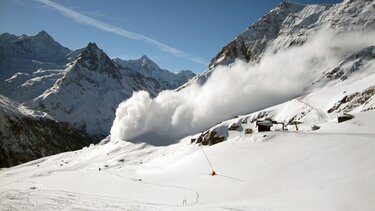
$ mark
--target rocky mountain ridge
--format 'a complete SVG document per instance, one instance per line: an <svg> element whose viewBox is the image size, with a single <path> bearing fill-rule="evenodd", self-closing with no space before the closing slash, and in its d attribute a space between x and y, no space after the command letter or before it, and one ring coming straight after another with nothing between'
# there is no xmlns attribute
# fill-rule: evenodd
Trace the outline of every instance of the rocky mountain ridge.
<svg viewBox="0 0 375 211"><path fill-rule="evenodd" d="M18 36L7 33L0 35L0 68L1 72L0 81L1 94L6 96L18 102L49 113L57 120L70 123L79 129L87 132L93 137L102 137L108 134L110 125L114 117L114 112L118 104L131 96L134 91L145 90L155 97L159 91L166 89L173 89L183 84L195 75L189 71L183 71L179 74L175 74L161 68L144 55L141 65L133 61L123 67L109 58L103 50L99 49L95 43L90 43L84 48L73 50L63 47L57 42L44 30L33 36ZM147 70L151 74L146 74Z"/></svg>
<svg viewBox="0 0 375 211"><path fill-rule="evenodd" d="M89 139L85 135L78 131L69 124L58 122L47 114L43 112L32 110L13 101L1 95L0 96L0 168L13 166L36 159L47 156L63 152L81 149L82 147L87 146L91 143Z"/></svg>
<svg viewBox="0 0 375 211"><path fill-rule="evenodd" d="M177 73L173 73L166 70L162 69L154 62L145 55L144 55L138 59L134 60L122 60L118 58L114 59L114 62L121 66L135 70L141 74L146 77L150 77L156 79L163 88L164 89L175 89L184 84L196 75L189 70L183 70Z"/></svg>

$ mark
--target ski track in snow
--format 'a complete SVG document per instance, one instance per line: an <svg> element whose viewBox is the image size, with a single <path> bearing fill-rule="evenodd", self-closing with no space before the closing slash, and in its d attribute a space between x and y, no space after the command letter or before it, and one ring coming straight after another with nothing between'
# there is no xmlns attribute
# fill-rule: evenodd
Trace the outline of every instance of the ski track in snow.
<svg viewBox="0 0 375 211"><path fill-rule="evenodd" d="M195 202L185 204L188 205L193 205L198 204L199 200L199 195L198 191L195 190L191 188L187 187L170 185L156 183L143 180L143 178L140 182L139 179L135 178L131 178L123 176L120 175L113 172L107 171L103 171L106 173L114 175L121 178L128 179L134 181L138 181L138 182L143 184L148 185L156 186L164 188L170 188L175 189L182 190L190 192L193 192L195 195ZM165 205L163 204L156 204L159 205Z"/></svg>
<svg viewBox="0 0 375 211"><path fill-rule="evenodd" d="M304 104L314 110L318 113L320 117L327 121L331 121L331 120L330 116L323 110L324 109L318 108L314 106L309 102L305 101L307 100L298 99L297 97L297 101Z"/></svg>

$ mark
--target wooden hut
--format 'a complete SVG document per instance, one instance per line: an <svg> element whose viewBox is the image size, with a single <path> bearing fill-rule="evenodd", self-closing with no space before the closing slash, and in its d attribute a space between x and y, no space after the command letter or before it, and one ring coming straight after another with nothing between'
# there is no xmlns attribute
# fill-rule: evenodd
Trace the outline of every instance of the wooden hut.
<svg viewBox="0 0 375 211"><path fill-rule="evenodd" d="M258 132L270 131L272 126L273 126L273 122L269 120L258 120L257 122L256 120L256 125L258 128Z"/></svg>

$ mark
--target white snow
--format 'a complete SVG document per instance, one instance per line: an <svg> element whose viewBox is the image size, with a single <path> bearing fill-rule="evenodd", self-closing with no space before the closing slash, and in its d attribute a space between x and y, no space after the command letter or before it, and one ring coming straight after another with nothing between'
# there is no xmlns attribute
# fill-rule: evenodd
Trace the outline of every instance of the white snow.
<svg viewBox="0 0 375 211"><path fill-rule="evenodd" d="M334 124L334 129L330 129L334 123L325 123L321 125L325 130L311 132L307 131L293 132L270 132L247 135L240 132L231 134L227 141L204 149L218 175L210 176L211 171L202 151L196 144L190 144L190 137L186 138L177 144L165 147L155 147L142 144L109 141L108 143L89 147L78 151L64 153L30 162L16 167L0 170L0 204L2 209L23 210L77 209L84 210L218 210L373 210L375 206L374 198L375 194L375 170L373 166L375 162L375 136L372 121L375 116L374 110L356 115L355 122ZM356 124L366 125L358 132Z"/></svg>
<svg viewBox="0 0 375 211"><path fill-rule="evenodd" d="M12 116L23 115L33 117L39 117L53 119L50 115L44 112L33 110L27 107L10 100L10 99L0 94L0 108L1 106L0 117L4 119L4 115L8 116Z"/></svg>

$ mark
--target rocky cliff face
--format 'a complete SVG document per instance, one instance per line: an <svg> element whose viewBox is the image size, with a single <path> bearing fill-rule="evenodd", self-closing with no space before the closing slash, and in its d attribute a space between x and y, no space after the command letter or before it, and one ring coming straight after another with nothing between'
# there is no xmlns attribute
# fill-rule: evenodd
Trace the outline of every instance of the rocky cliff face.
<svg viewBox="0 0 375 211"><path fill-rule="evenodd" d="M89 145L91 143L89 139L70 125L66 123L58 122L45 113L32 110L12 101L4 96L0 95L0 167L9 167L47 156L63 152L80 149L85 146Z"/></svg>
<svg viewBox="0 0 375 211"><path fill-rule="evenodd" d="M312 5L307 5L299 4L288 1L282 3L261 18L237 36L234 40L229 43L213 58L209 67L213 67L220 64L227 64L231 63L236 59L242 59L248 61L252 61L259 60L266 51L273 52L296 45L301 45L310 38L316 32L320 29L327 27L337 32L343 32L361 29L375 29L375 16L373 13L374 1L360 0L356 1L348 0L338 4Z"/></svg>
<svg viewBox="0 0 375 211"><path fill-rule="evenodd" d="M294 46L301 45L312 38L318 32L322 29L328 29L338 34L357 30L375 30L374 1L362 0L346 0L341 3L335 4L311 5L307 5L295 3L288 1L282 3L265 15L242 32L230 42L212 59L208 69L199 75L192 79L189 83L203 84L210 76L215 67L219 65L227 65L232 63L237 59L245 60L250 63L260 61L265 53L276 53L281 50L287 49Z"/></svg>

